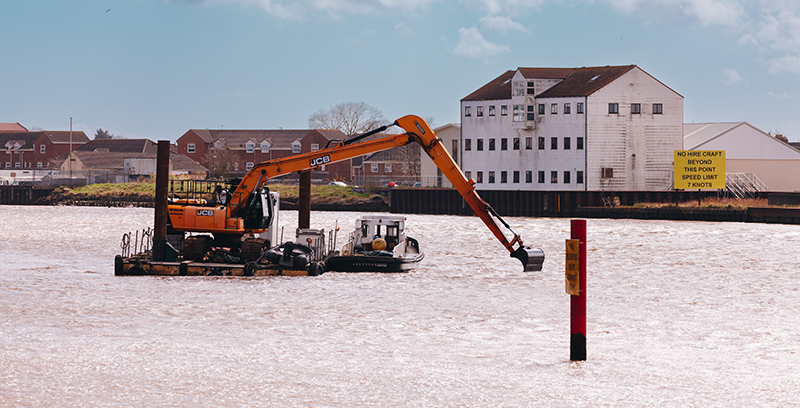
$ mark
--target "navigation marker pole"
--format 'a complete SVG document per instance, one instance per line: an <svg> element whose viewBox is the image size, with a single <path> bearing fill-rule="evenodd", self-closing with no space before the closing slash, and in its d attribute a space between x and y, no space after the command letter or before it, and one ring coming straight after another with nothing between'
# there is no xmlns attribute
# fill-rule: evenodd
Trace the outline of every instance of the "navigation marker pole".
<svg viewBox="0 0 800 408"><path fill-rule="evenodd" d="M570 361L585 361L587 353L586 344L586 220L571 220L571 239L567 240L566 271L566 288L571 300L571 322Z"/></svg>

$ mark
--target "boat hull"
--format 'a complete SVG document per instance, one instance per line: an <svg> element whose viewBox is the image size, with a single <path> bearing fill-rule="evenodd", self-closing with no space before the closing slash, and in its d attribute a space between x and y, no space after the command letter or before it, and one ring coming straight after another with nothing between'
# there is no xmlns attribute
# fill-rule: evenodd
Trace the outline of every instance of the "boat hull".
<svg viewBox="0 0 800 408"><path fill-rule="evenodd" d="M423 253L411 254L405 257L369 256L353 255L329 257L326 261L326 271L349 272L368 272L391 273L399 273L406 272L414 268L424 257Z"/></svg>

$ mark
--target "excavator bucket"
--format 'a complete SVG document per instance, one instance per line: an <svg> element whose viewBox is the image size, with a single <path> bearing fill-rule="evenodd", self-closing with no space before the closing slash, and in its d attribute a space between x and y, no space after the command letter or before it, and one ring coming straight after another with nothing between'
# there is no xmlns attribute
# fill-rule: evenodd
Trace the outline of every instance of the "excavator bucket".
<svg viewBox="0 0 800 408"><path fill-rule="evenodd" d="M522 263L525 272L541 271L543 266L544 258L544 253L542 249L525 246L521 246L511 253L511 257L519 259Z"/></svg>

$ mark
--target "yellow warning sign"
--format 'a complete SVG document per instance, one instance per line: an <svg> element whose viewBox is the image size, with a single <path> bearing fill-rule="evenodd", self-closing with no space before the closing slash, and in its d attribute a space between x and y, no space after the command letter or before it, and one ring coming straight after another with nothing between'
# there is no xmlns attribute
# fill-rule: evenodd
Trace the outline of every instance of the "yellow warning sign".
<svg viewBox="0 0 800 408"><path fill-rule="evenodd" d="M674 160L674 189L726 189L726 166L725 151L699 150L676 150Z"/></svg>
<svg viewBox="0 0 800 408"><path fill-rule="evenodd" d="M566 293L575 296L580 296L580 284L579 280L580 262L579 255L580 241L576 239L568 239L566 242L566 262L565 275Z"/></svg>

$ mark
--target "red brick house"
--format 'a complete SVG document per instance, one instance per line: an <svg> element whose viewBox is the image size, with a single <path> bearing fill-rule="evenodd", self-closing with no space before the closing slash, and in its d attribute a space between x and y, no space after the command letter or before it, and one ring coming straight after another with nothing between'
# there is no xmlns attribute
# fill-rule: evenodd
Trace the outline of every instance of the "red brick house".
<svg viewBox="0 0 800 408"><path fill-rule="evenodd" d="M0 132L0 168L4 169L35 168L54 168L53 159L69 152L70 148L75 149L90 141L83 131L36 131L34 132Z"/></svg>
<svg viewBox="0 0 800 408"><path fill-rule="evenodd" d="M301 130L279 130L191 129L177 140L178 153L186 155L201 164L206 165L205 160L206 154L212 149L230 149L238 159L232 170L232 175L242 175L257 164L271 160L317 150L325 148L330 140L346 140L346 135L340 131L334 130L305 129ZM351 181L351 159L340 162L326 165L321 168L325 180Z"/></svg>

